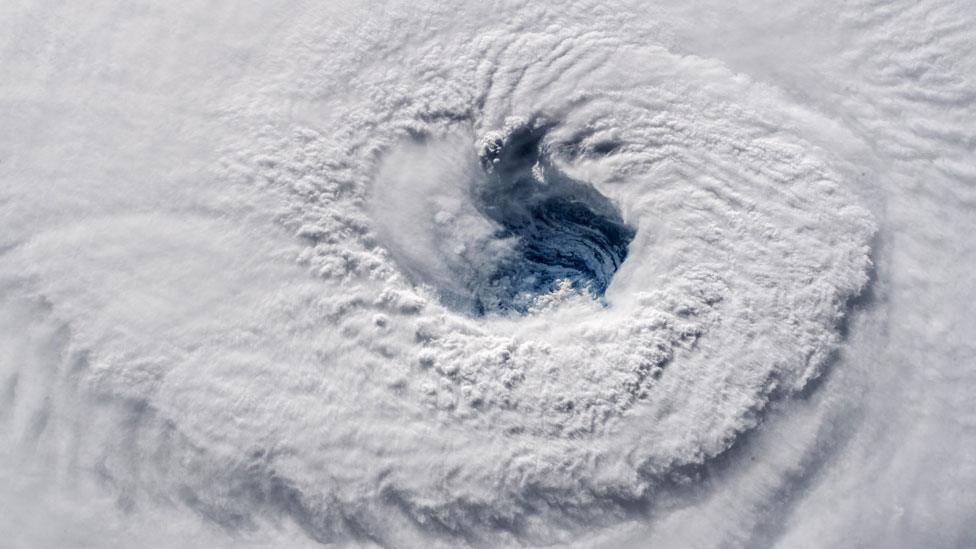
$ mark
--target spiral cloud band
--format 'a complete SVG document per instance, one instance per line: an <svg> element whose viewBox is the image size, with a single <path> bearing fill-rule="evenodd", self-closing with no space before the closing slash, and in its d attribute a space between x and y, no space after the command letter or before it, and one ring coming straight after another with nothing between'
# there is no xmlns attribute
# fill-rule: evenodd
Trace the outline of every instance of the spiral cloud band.
<svg viewBox="0 0 976 549"><path fill-rule="evenodd" d="M0 59L0 245L0 467L3 546L129 546L155 530L157 546L529 546L782 547L965 546L976 537L962 510L976 501L971 413L957 411L976 378L962 366L975 355L961 334L972 327L973 268L974 130L976 12L960 1L852 2L773 7L772 3L537 4L227 5L208 3L49 6L25 0L0 9L2 28L10 34ZM941 494L924 490L919 474L945 465L951 454L963 461ZM917 453L942 443L946 453Z"/></svg>

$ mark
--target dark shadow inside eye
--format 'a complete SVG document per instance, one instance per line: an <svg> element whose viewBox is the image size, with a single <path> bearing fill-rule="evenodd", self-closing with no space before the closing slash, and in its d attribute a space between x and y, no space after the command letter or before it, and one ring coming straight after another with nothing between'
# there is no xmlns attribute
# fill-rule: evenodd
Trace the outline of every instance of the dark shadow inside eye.
<svg viewBox="0 0 976 549"><path fill-rule="evenodd" d="M607 155L616 151L620 146L620 144L614 141L602 141L593 145L591 150L595 153L599 155Z"/></svg>
<svg viewBox="0 0 976 549"><path fill-rule="evenodd" d="M476 188L474 199L480 212L500 226L497 237L515 239L515 254L493 266L493 271L471 288L475 301L474 309L477 314L497 311L525 312L535 297L553 291L563 281L598 298L606 291L614 274L627 256L628 247L636 231L624 223L619 212L612 202L588 184L573 179L560 171L546 156L543 145L544 129L523 129L512 134L504 145L482 160L488 182Z"/></svg>

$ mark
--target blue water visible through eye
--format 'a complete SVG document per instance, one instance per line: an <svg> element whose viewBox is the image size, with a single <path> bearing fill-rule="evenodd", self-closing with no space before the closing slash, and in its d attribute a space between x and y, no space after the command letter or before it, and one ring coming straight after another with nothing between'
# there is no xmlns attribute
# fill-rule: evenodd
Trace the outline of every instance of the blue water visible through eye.
<svg viewBox="0 0 976 549"><path fill-rule="evenodd" d="M573 179L560 171L548 158L543 146L544 129L523 129L512 135L503 145L482 160L488 182L477 190L474 197L480 212L500 226L496 238L515 238L515 254L498 262L488 277L487 284L472 290L475 295L475 313L480 314L495 312L526 312L535 297L551 292L563 281L568 281L573 287L601 299L614 274L626 258L635 230L626 224L614 204L590 185Z"/></svg>

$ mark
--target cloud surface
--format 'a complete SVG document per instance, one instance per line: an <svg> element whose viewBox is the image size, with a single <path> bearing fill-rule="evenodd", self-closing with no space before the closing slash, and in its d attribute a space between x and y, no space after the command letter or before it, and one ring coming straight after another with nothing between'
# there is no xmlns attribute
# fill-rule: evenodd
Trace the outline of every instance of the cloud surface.
<svg viewBox="0 0 976 549"><path fill-rule="evenodd" d="M11 545L250 545L477 546L542 545L700 547L964 547L976 541L971 522L976 482L972 373L974 184L975 12L961 1L776 5L770 2L528 5L222 5L191 1L176 5L12 2L2 9L0 71L0 376L0 527Z"/></svg>

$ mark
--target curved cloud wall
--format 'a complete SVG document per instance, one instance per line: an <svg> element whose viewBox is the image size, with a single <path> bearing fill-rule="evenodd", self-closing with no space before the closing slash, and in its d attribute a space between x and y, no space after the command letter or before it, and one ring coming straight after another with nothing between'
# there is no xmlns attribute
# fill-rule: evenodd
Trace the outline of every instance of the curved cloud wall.
<svg viewBox="0 0 976 549"><path fill-rule="evenodd" d="M974 264L976 11L963 2L926 2L597 4L331 5L180 3L176 5L12 2L0 15L0 290L0 545L183 546L342 546L967 547L976 542L971 520L976 494L971 407Z"/></svg>

